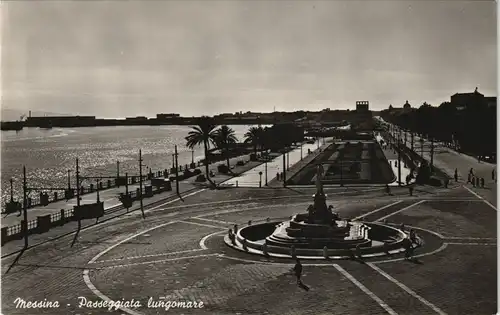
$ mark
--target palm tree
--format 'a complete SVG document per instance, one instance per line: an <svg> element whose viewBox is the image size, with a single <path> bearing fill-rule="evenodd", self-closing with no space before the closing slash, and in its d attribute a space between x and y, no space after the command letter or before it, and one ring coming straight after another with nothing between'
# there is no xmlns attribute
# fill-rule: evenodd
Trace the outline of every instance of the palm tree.
<svg viewBox="0 0 500 315"><path fill-rule="evenodd" d="M204 160L207 180L213 185L215 186L213 182L210 180L209 171L209 164L208 151L211 144L215 145L215 137L216 133L215 128L217 127L213 119L209 117L203 116L197 120L197 125L192 127L193 130L190 131L185 139L187 141L186 146L191 149L198 145L204 145L204 150L205 158Z"/></svg>
<svg viewBox="0 0 500 315"><path fill-rule="evenodd" d="M244 143L251 143L253 146L255 156L257 153L257 147L263 145L263 137L264 129L261 127L251 127L244 135L245 139Z"/></svg>
<svg viewBox="0 0 500 315"><path fill-rule="evenodd" d="M217 145L221 150L226 159L228 170L230 170L229 155L229 147L238 142L237 138L236 138L234 130L230 128L226 125L224 125L215 131L215 137L214 139Z"/></svg>

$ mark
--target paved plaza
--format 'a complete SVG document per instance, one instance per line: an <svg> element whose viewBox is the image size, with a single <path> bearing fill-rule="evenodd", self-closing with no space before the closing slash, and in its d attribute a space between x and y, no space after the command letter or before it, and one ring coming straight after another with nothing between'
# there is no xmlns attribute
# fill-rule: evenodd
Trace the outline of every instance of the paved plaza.
<svg viewBox="0 0 500 315"><path fill-rule="evenodd" d="M381 187L364 187L326 188L328 201L342 217L374 221L386 220L390 224L405 223L407 228L414 227L426 244L416 251L415 262L405 261L401 255L369 258L363 261L337 260L302 261L304 268L303 283L308 289L298 286L291 270L295 261L288 259L269 259L230 249L223 241L223 237L234 224L242 225L273 219L286 219L295 213L303 212L312 201L313 188L253 188L206 190L186 198L155 209L144 220L135 212L82 231L75 245L70 247L72 236L65 237L26 251L12 268L5 273L16 257L2 259L2 298L3 314L304 314L495 314L497 309L496 210L490 204L494 202L479 198L477 193L459 183L448 189L421 187L410 197L405 188L393 188L391 196L386 195ZM79 307L79 297L86 298L87 302L110 301L139 301L140 307L132 305L110 312L105 308ZM31 301L58 301L60 308L35 309L15 308L16 297ZM167 313L161 301L182 301L203 302L203 308L192 309L170 308Z"/></svg>

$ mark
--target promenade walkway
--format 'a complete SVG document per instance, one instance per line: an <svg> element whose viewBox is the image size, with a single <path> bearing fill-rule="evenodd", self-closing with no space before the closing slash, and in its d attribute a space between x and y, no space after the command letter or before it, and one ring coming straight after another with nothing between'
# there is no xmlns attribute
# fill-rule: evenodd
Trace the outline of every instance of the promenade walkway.
<svg viewBox="0 0 500 315"><path fill-rule="evenodd" d="M474 170L474 174L485 179L485 188L475 188L471 185L465 186L494 205L496 205L496 195L497 183L492 177L492 173L497 177L497 168L496 164L484 162L480 162L475 158L465 154L460 153L437 142L434 142L434 155L433 162L434 166L438 168L449 176L453 180L455 169L457 169L460 184L466 184L467 180L467 176L471 168ZM423 156L426 161L430 162L431 156L430 152L431 142L427 139L423 138ZM421 150L421 138L415 135L414 140L414 150L420 154ZM407 147L411 147L410 141L407 141Z"/></svg>
<svg viewBox="0 0 500 315"><path fill-rule="evenodd" d="M249 187L259 187L260 177L259 173L262 172L262 187L264 187L266 183L266 165L264 163L248 171L225 182L224 184L228 186ZM313 151L318 148L317 143L311 144L305 143L302 147L298 147L287 153L287 166L291 167L301 160L301 156L306 158L308 150ZM283 172L283 155L280 155L267 163L267 173L268 185L271 180L276 177L276 174ZM290 176L287 171L287 177L290 178Z"/></svg>

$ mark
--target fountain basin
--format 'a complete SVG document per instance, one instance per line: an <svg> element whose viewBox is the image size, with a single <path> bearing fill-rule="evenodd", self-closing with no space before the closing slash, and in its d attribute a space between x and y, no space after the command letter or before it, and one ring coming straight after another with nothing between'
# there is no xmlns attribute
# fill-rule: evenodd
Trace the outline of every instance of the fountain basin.
<svg viewBox="0 0 500 315"><path fill-rule="evenodd" d="M336 242L329 238L323 238L294 237L284 234L276 233L277 227L287 222L277 221L242 227L237 233L234 239L234 244L228 236L225 237L225 243L229 246L235 249L253 254L275 257L292 257L292 251L298 257L305 259L324 259L326 254L329 258L336 259L342 259L351 258L354 252L358 255L367 255L376 256L403 251L403 240L409 238L404 232L394 227L378 223L354 221L349 223L353 223L368 227L370 229L365 229L363 238L353 239L344 239L340 242Z"/></svg>

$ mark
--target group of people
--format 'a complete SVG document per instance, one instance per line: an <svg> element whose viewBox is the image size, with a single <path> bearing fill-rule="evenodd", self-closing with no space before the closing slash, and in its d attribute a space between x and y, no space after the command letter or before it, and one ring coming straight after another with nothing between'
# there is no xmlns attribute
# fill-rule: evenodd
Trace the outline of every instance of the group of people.
<svg viewBox="0 0 500 315"><path fill-rule="evenodd" d="M467 184L471 183L473 186L474 187L479 187L484 188L485 184L485 181L483 177L481 177L481 178L475 175L474 172L473 168L471 168L468 174ZM455 169L455 180L457 181L458 178L457 169ZM493 177L495 176L493 175L492 175Z"/></svg>
<svg viewBox="0 0 500 315"><path fill-rule="evenodd" d="M283 179L283 172L277 172L276 177L276 178L278 181L282 181Z"/></svg>

